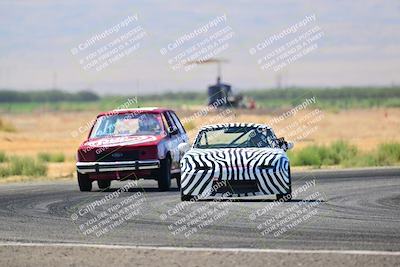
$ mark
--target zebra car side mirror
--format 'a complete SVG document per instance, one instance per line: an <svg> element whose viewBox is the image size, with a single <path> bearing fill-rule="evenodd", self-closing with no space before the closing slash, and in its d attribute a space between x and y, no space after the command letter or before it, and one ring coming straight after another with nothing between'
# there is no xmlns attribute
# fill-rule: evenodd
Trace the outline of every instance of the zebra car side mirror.
<svg viewBox="0 0 400 267"><path fill-rule="evenodd" d="M292 142L287 142L287 150L293 149L294 145L294 143Z"/></svg>
<svg viewBox="0 0 400 267"><path fill-rule="evenodd" d="M178 149L181 154L183 154L187 152L190 148L190 145L187 143L181 143L178 145Z"/></svg>
<svg viewBox="0 0 400 267"><path fill-rule="evenodd" d="M293 142L289 142L285 141L285 140L282 136L281 138L277 138L277 142L279 147L283 149L285 151L286 151L293 148L294 147L294 143Z"/></svg>

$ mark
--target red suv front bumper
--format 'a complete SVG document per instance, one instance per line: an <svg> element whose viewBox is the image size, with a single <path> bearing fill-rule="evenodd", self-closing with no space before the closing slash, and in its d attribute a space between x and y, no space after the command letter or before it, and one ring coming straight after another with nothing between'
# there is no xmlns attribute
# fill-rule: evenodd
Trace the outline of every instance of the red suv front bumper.
<svg viewBox="0 0 400 267"><path fill-rule="evenodd" d="M156 169L160 168L160 160L138 160L134 161L126 161L104 162L76 162L77 171L82 174L93 173L110 172L117 171L126 171L147 170Z"/></svg>

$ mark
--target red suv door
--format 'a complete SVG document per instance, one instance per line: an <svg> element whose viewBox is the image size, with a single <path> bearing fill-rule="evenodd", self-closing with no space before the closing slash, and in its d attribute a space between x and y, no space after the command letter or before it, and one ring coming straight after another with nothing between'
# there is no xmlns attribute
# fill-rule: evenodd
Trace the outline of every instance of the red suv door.
<svg viewBox="0 0 400 267"><path fill-rule="evenodd" d="M178 170L179 170L180 152L179 154L178 145L181 143L188 142L188 138L184 129L184 128L176 114L172 111L168 111L163 113L167 122L170 130L170 140L168 145L167 145L169 149L168 149L171 155L172 161L172 165L173 169ZM172 131L173 133L172 135L171 133Z"/></svg>

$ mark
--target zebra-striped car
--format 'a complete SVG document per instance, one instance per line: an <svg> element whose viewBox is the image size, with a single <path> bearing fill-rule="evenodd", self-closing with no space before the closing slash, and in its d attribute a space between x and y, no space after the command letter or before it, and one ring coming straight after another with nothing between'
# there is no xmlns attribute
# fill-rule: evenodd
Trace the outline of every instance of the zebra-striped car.
<svg viewBox="0 0 400 267"><path fill-rule="evenodd" d="M206 126L201 128L192 147L185 143L180 144L178 148L184 155L180 162L181 166L181 201L195 200L212 196L238 196L277 195L278 200L289 200L291 196L291 181L289 160L286 154L286 150L292 148L294 144L286 142L283 138L277 138L272 129L267 125L259 124L232 123Z"/></svg>

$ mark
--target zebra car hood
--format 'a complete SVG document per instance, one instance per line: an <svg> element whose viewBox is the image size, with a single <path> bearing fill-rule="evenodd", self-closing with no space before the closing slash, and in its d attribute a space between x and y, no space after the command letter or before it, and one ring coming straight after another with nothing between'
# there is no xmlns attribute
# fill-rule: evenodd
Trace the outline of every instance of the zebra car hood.
<svg viewBox="0 0 400 267"><path fill-rule="evenodd" d="M273 167L281 157L286 157L285 153L282 149L272 148L226 148L224 149L192 149L186 153L182 160L183 166L185 163L192 166L186 166L198 169L215 169L219 168L223 169L226 168L249 168L263 166Z"/></svg>
<svg viewBox="0 0 400 267"><path fill-rule="evenodd" d="M282 149L272 148L229 148L225 149L192 149L185 154L181 161L182 189L184 194L197 195L201 194L204 190L209 190L216 181L230 181L243 182L254 181L257 185L257 190L253 193L258 194L278 194L290 191L289 186L290 182L289 161L285 153Z"/></svg>

